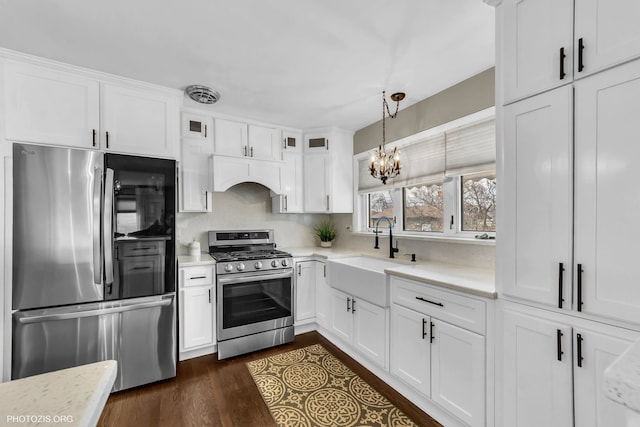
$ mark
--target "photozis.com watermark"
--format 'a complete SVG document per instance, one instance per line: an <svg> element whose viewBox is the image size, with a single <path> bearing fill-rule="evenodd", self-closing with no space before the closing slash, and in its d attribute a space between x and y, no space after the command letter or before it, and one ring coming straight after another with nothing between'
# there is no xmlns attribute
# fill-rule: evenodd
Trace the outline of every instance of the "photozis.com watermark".
<svg viewBox="0 0 640 427"><path fill-rule="evenodd" d="M71 415L7 415L5 420L6 424L44 424L42 425L73 423L75 418Z"/></svg>

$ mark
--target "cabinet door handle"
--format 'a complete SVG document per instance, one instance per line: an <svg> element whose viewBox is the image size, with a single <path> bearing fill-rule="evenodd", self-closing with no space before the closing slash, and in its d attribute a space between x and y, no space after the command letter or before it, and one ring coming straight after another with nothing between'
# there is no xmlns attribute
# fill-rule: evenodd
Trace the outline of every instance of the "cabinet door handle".
<svg viewBox="0 0 640 427"><path fill-rule="evenodd" d="M298 276L301 276L301 264L299 264L297 265L298 269Z"/></svg>
<svg viewBox="0 0 640 427"><path fill-rule="evenodd" d="M211 304L211 288L210 290L209 288L208 293L209 304Z"/></svg>
<svg viewBox="0 0 640 427"><path fill-rule="evenodd" d="M442 307L444 307L443 303L431 301L422 297L415 296L417 297L414 297L418 300L435 305Z"/></svg>
<svg viewBox="0 0 640 427"><path fill-rule="evenodd" d="M425 339L427 335L426 330L426 325L427 321L426 319L422 319L422 337L423 341Z"/></svg>
<svg viewBox="0 0 640 427"><path fill-rule="evenodd" d="M323 277L327 278L326 277L326 264L324 264L323 267Z"/></svg>
<svg viewBox="0 0 640 427"><path fill-rule="evenodd" d="M584 45L583 38L579 38L578 43L578 72L582 72L584 68L583 58L583 54L585 46Z"/></svg>
<svg viewBox="0 0 640 427"><path fill-rule="evenodd" d="M433 329L434 327L434 323L432 322L430 322L430 343L433 343L434 339Z"/></svg>
<svg viewBox="0 0 640 427"><path fill-rule="evenodd" d="M92 132L92 144L94 148L96 145L96 129L93 129Z"/></svg>
<svg viewBox="0 0 640 427"><path fill-rule="evenodd" d="M351 304L350 306L351 300L351 298L348 297L347 300L347 311L348 313L351 309Z"/></svg>
<svg viewBox="0 0 640 427"><path fill-rule="evenodd" d="M581 334L577 334L577 365L578 367L582 367L582 363L583 359L582 354L582 343L583 339Z"/></svg>
<svg viewBox="0 0 640 427"><path fill-rule="evenodd" d="M205 123L204 128L204 137L207 138L207 126Z"/></svg>
<svg viewBox="0 0 640 427"><path fill-rule="evenodd" d="M330 140L326 139L326 150L329 150L329 141Z"/></svg>
<svg viewBox="0 0 640 427"><path fill-rule="evenodd" d="M106 136L106 148L109 148L109 135L108 131L105 132Z"/></svg>
<svg viewBox="0 0 640 427"><path fill-rule="evenodd" d="M208 211L209 210L208 205L208 192L206 191L204 192L205 206L205 211Z"/></svg>
<svg viewBox="0 0 640 427"><path fill-rule="evenodd" d="M577 264L577 302L578 306L577 309L580 313L582 310L582 273L583 273L582 264Z"/></svg>
<svg viewBox="0 0 640 427"><path fill-rule="evenodd" d="M329 197L331 196L327 195L326 198L326 210L329 211L330 209L329 204L330 206L330 201Z"/></svg>
<svg viewBox="0 0 640 427"><path fill-rule="evenodd" d="M352 313L355 313L356 311L356 307L355 309L356 303L356 302L355 298L352 298Z"/></svg>
<svg viewBox="0 0 640 427"><path fill-rule="evenodd" d="M288 197L286 194L284 197L284 210L287 211L288 211Z"/></svg>
<svg viewBox="0 0 640 427"><path fill-rule="evenodd" d="M243 146L243 156L245 156L246 158L247 154L247 146Z"/></svg>
<svg viewBox="0 0 640 427"><path fill-rule="evenodd" d="M565 269L564 268L563 263L559 263L559 270L558 289L559 287L558 294L558 308L563 308L563 304L564 300L563 295L563 277Z"/></svg>
<svg viewBox="0 0 640 427"><path fill-rule="evenodd" d="M566 56L564 47L560 47L560 67L559 76L560 80L563 80L566 76L564 65Z"/></svg>
<svg viewBox="0 0 640 427"><path fill-rule="evenodd" d="M562 348L562 338L563 334L561 330L557 328L557 335L556 333L557 343L557 359L558 361L562 361L562 357L563 353Z"/></svg>
<svg viewBox="0 0 640 427"><path fill-rule="evenodd" d="M253 147L250 147L250 157L253 157Z"/></svg>

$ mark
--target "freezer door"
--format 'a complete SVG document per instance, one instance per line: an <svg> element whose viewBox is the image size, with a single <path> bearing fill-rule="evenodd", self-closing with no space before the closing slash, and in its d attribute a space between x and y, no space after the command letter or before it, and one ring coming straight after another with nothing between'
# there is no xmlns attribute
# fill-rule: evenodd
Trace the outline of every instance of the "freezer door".
<svg viewBox="0 0 640 427"><path fill-rule="evenodd" d="M13 309L18 310L99 301L103 300L101 234L101 215L103 168L103 154L91 151L21 144L13 145Z"/></svg>
<svg viewBox="0 0 640 427"><path fill-rule="evenodd" d="M118 370L113 391L129 388L172 377L176 375L175 295L169 295L105 303L97 303L61 308L15 312L13 316L12 379L16 379L103 360L117 360Z"/></svg>

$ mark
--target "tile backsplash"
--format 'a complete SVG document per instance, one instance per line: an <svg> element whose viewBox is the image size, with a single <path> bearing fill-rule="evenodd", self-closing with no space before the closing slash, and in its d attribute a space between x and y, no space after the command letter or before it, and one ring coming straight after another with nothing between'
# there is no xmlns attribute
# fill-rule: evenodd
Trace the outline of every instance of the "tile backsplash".
<svg viewBox="0 0 640 427"><path fill-rule="evenodd" d="M199 241L203 252L208 252L208 244L207 231L212 230L235 229L274 228L275 239L279 247L288 248L317 246L318 242L312 231L313 224L330 215L322 214L273 214L269 189L258 184L245 183L233 187L223 193L213 193L213 207L211 213L177 213L177 236L179 245L178 254L188 253L188 244L194 239ZM427 260L485 268L493 268L495 263L495 247L479 245L404 239L400 238L398 242L399 252L396 257L410 259L403 254L416 253L418 260ZM334 214L330 216L338 228L338 237L334 242L334 248L355 251L379 256L388 250L388 241L386 237L381 237L379 250L373 249L374 236L351 234L352 214Z"/></svg>

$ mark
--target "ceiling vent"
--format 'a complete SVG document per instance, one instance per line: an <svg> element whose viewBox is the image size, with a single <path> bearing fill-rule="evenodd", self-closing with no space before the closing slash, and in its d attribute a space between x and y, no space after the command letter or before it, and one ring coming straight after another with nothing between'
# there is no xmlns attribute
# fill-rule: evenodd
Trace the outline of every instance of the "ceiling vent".
<svg viewBox="0 0 640 427"><path fill-rule="evenodd" d="M205 86L197 85L189 85L185 90L191 99L199 103L206 104L213 104L217 102L220 98L220 93Z"/></svg>

